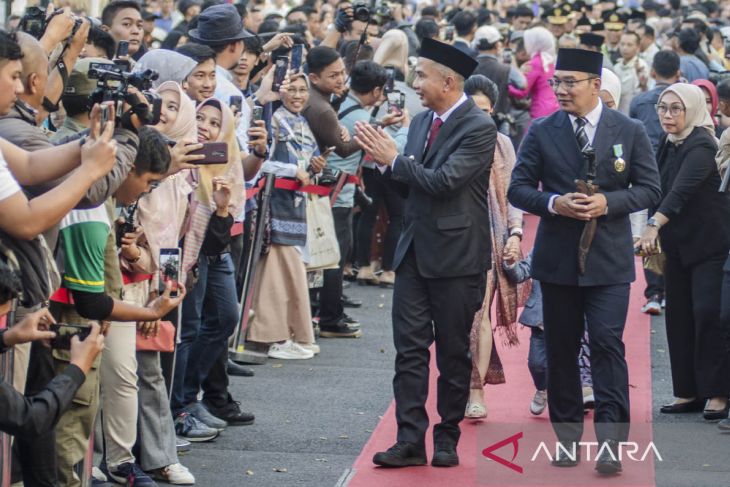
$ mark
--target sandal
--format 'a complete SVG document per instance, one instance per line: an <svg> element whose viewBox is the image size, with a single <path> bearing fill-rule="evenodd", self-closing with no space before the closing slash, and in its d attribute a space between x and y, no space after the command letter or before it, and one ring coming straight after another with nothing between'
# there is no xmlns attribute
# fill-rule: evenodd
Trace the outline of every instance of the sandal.
<svg viewBox="0 0 730 487"><path fill-rule="evenodd" d="M487 410L485 405L474 403L468 403L466 407L465 417L472 419L485 419L487 416Z"/></svg>

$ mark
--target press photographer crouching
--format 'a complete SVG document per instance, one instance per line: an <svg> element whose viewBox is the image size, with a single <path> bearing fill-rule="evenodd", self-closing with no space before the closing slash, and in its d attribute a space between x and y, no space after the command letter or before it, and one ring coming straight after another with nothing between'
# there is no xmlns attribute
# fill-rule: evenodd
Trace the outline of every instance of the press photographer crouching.
<svg viewBox="0 0 730 487"><path fill-rule="evenodd" d="M60 374L53 378L43 390L32 396L23 396L4 380L0 383L0 431L11 434L19 438L37 436L48 432L54 428L62 414L68 409L75 394L85 381L85 377L104 345L104 338L97 323L93 323L91 333L83 342L77 337L71 338L70 349L71 360L68 367ZM46 308L28 314L11 328L0 330L0 353L4 353L10 348L22 343L41 341L47 346L49 341L57 337L49 328L55 321ZM20 282L16 274L4 260L0 260L0 320L5 320L12 307L12 302L22 290Z"/></svg>

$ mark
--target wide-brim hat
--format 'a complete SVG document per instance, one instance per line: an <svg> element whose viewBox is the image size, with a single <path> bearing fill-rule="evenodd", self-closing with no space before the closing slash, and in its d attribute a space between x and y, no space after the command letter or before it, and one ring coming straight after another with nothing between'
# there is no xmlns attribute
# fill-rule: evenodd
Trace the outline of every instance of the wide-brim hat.
<svg viewBox="0 0 730 487"><path fill-rule="evenodd" d="M471 75L479 63L468 54L453 46L430 38L424 38L419 51L419 56L433 61L451 69L466 79Z"/></svg>
<svg viewBox="0 0 730 487"><path fill-rule="evenodd" d="M197 43L209 45L216 45L223 44L254 36L243 27L243 22L236 8L230 4L221 4L212 6L207 8L199 15L197 28L190 30L187 35L192 40Z"/></svg>

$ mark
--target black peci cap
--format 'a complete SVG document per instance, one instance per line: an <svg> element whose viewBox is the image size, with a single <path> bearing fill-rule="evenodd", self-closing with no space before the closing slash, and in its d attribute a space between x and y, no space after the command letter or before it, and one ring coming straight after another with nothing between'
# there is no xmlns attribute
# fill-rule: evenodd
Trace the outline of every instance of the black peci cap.
<svg viewBox="0 0 730 487"><path fill-rule="evenodd" d="M600 49L604 43L606 37L593 33L583 33L579 37L580 44L590 46L595 48Z"/></svg>
<svg viewBox="0 0 730 487"><path fill-rule="evenodd" d="M600 53L583 49L563 48L558 50L555 70L570 71L575 71L594 74L600 77L602 73L603 55Z"/></svg>
<svg viewBox="0 0 730 487"><path fill-rule="evenodd" d="M448 44L429 38L424 38L419 51L419 56L428 59L445 66L455 71L466 79L471 75L478 64L476 60L464 52Z"/></svg>

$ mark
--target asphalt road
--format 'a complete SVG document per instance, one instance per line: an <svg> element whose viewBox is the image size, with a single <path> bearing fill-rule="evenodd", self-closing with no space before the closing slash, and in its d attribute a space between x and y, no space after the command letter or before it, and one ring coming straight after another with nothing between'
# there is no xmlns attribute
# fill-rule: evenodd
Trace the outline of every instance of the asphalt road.
<svg viewBox="0 0 730 487"><path fill-rule="evenodd" d="M196 475L198 486L299 487L334 487L346 474L392 399L391 382L394 355L390 329L391 290L353 285L345 292L365 302L362 308L348 311L362 322L364 336L359 339L320 339L322 353L312 360L292 361L269 360L265 365L254 366L255 378L232 378L232 393L245 409L256 413L255 425L229 428L213 443L196 445L180 459ZM655 442L665 461L657 463L656 485L660 487L713 487L730 486L730 435L720 433L714 424L706 424L700 414L672 416L658 413L659 406L671 400L671 380L663 316L652 319L652 363Z"/></svg>

